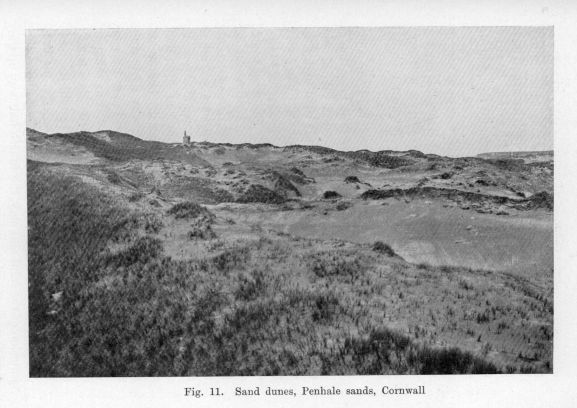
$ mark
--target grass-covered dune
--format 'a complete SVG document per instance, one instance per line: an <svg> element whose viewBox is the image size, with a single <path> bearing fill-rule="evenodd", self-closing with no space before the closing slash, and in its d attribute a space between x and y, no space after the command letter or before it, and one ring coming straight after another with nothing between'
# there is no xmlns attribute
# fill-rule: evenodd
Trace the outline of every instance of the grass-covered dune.
<svg viewBox="0 0 577 408"><path fill-rule="evenodd" d="M551 372L552 297L516 276L497 272L410 264L394 254L386 244L366 245L300 238L272 231L256 230L242 239L231 239L225 234L192 233L191 240L207 242L208 251L193 259L176 259L166 255L165 246L170 236L163 229L167 223L182 222L204 233L219 223L222 232L224 215L195 204L178 204L167 210L160 208L146 212L77 178L54 171L48 166L29 165L28 181L30 376L170 376L418 374Z"/></svg>

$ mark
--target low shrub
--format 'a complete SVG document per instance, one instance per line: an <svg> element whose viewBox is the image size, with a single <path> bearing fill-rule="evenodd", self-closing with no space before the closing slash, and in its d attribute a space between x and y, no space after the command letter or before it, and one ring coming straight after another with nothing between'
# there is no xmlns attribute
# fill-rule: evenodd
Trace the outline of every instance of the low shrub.
<svg viewBox="0 0 577 408"><path fill-rule="evenodd" d="M289 170L292 172L302 177L306 177L306 175L300 169L296 167L293 167Z"/></svg>
<svg viewBox="0 0 577 408"><path fill-rule="evenodd" d="M334 191L325 191L323 194L323 199L333 199L340 198L341 196L340 194Z"/></svg>
<svg viewBox="0 0 577 408"><path fill-rule="evenodd" d="M439 178L441 179L448 180L446 179L451 179L453 177L454 173L450 172L445 172L441 174L440 173Z"/></svg>
<svg viewBox="0 0 577 408"><path fill-rule="evenodd" d="M142 222L144 229L146 233L154 234L158 233L163 226L163 224L162 220L155 215L153 214L143 214L142 216L143 220Z"/></svg>
<svg viewBox="0 0 577 408"><path fill-rule="evenodd" d="M352 207L354 205L350 202L346 201L341 201L337 203L336 208L337 211L343 211L347 209Z"/></svg>
<svg viewBox="0 0 577 408"><path fill-rule="evenodd" d="M525 170L528 166L525 163L523 159L487 159L487 161L496 167L501 170L512 171L517 171L517 172Z"/></svg>
<svg viewBox="0 0 577 408"><path fill-rule="evenodd" d="M255 184L248 187L241 195L237 200L237 202L242 203L261 203L276 204L280 204L286 201L284 197L277 193L259 184Z"/></svg>
<svg viewBox="0 0 577 408"><path fill-rule="evenodd" d="M207 209L203 206L191 201L186 201L174 205L168 210L168 214L173 216L178 219L183 219L197 218L203 216L213 220L214 215Z"/></svg>
<svg viewBox="0 0 577 408"><path fill-rule="evenodd" d="M545 191L542 191L537 193L530 197L527 201L529 204L529 208L544 208L550 211L554 211L554 199L553 195Z"/></svg>
<svg viewBox="0 0 577 408"><path fill-rule="evenodd" d="M192 230L188 231L187 236L189 240L195 240L199 239L204 240L213 239L217 237L211 226L209 222L198 222L193 224L192 225Z"/></svg>
<svg viewBox="0 0 577 408"><path fill-rule="evenodd" d="M235 268L243 266L250 258L250 251L245 247L240 248L235 248L229 249L211 259L212 264L220 271L227 272Z"/></svg>
<svg viewBox="0 0 577 408"><path fill-rule="evenodd" d="M391 257L393 257L398 256L397 255L393 249L387 244L386 244L381 241L376 241L373 245L373 251L378 252L385 255Z"/></svg>
<svg viewBox="0 0 577 408"><path fill-rule="evenodd" d="M332 316L338 311L339 303L338 299L334 293L324 293L316 296L315 303L316 308L313 309L312 316L313 321L318 322L325 322L331 319Z"/></svg>
<svg viewBox="0 0 577 408"><path fill-rule="evenodd" d="M120 184L122 180L118 174L112 171L109 171L107 175L107 180L112 183L115 184Z"/></svg>
<svg viewBox="0 0 577 408"><path fill-rule="evenodd" d="M128 201L133 202L140 201L145 195L141 192L135 192L128 197Z"/></svg>

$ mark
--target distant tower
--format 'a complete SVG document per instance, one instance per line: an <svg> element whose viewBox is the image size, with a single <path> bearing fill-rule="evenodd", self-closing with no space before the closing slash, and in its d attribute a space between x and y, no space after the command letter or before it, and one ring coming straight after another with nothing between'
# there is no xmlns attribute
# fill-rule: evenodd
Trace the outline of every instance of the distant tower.
<svg viewBox="0 0 577 408"><path fill-rule="evenodd" d="M183 145L188 146L186 145L190 145L191 140L189 134L188 136L185 130L184 132L183 141Z"/></svg>

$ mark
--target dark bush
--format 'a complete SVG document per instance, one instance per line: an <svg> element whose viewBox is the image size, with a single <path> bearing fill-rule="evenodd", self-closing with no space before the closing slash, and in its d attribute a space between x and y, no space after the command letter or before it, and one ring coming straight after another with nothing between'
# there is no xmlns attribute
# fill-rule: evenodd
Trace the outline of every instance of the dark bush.
<svg viewBox="0 0 577 408"><path fill-rule="evenodd" d="M313 321L317 322L321 322L329 320L337 311L339 306L339 302L337 297L332 293L326 294L320 294L316 297L315 302L316 308L313 309L312 316Z"/></svg>
<svg viewBox="0 0 577 408"><path fill-rule="evenodd" d="M289 170L292 172L302 177L306 177L306 175L301 170L296 167L293 167Z"/></svg>
<svg viewBox="0 0 577 408"><path fill-rule="evenodd" d="M274 191L278 194L284 197L287 197L292 194L297 197L301 197L301 193L291 182L288 178L277 172L273 172L272 177L274 180Z"/></svg>
<svg viewBox="0 0 577 408"><path fill-rule="evenodd" d="M292 182L299 184L306 184L315 183L314 179L305 175L305 173L298 168L296 167L292 167L289 172L285 173L285 177L289 179Z"/></svg>
<svg viewBox="0 0 577 408"><path fill-rule="evenodd" d="M323 361L327 367L325 369L327 374L338 370L339 362L349 358L353 365L355 373L361 375L373 375L394 373L413 374L492 374L502 372L492 364L467 352L463 352L455 348L439 349L413 343L407 336L384 327L372 331L370 335L364 338L356 337L347 338L339 355ZM394 356L393 361L390 356Z"/></svg>
<svg viewBox="0 0 577 408"><path fill-rule="evenodd" d="M378 200L385 199L393 197L400 197L405 196L405 191L398 188L396 189L381 190L375 189L371 189L364 192L359 197L365 200L370 199Z"/></svg>
<svg viewBox="0 0 577 408"><path fill-rule="evenodd" d="M476 320L477 323L480 324L489 322L491 319L487 310L482 313L477 313Z"/></svg>
<svg viewBox="0 0 577 408"><path fill-rule="evenodd" d="M219 188L214 188L211 192L211 194L207 196L210 200L211 198L214 203L233 202L234 201L234 197L233 196L229 191Z"/></svg>
<svg viewBox="0 0 577 408"><path fill-rule="evenodd" d="M216 238L216 234L213 230L210 224L194 224L189 232L188 230L187 236L189 240L195 240L199 239L204 240L212 239Z"/></svg>
<svg viewBox="0 0 577 408"><path fill-rule="evenodd" d="M387 244L386 244L381 241L376 241L373 245L373 250L380 253L390 257L393 257L398 256L397 255L393 249Z"/></svg>
<svg viewBox="0 0 577 408"><path fill-rule="evenodd" d="M128 199L131 203L132 202L140 201L145 195L141 192L136 192L132 194L128 197Z"/></svg>
<svg viewBox="0 0 577 408"><path fill-rule="evenodd" d="M460 373L483 374L496 374L501 372L491 363L474 356L470 353L464 352L456 348L443 349L423 348L418 355L418 361L421 365L420 374L456 374Z"/></svg>
<svg viewBox="0 0 577 408"><path fill-rule="evenodd" d="M496 167L501 170L512 171L522 171L528 168L523 159L488 159L487 161L492 164Z"/></svg>
<svg viewBox="0 0 577 408"><path fill-rule="evenodd" d="M148 233L154 234L158 233L163 226L163 222L160 219L153 215L146 215L148 216L144 216L144 224L143 222L145 232Z"/></svg>
<svg viewBox="0 0 577 408"><path fill-rule="evenodd" d="M284 197L273 191L259 184L252 185L243 192L241 196L237 200L237 202L242 203L259 203L280 204L286 201Z"/></svg>
<svg viewBox="0 0 577 408"><path fill-rule="evenodd" d="M108 171L107 177L108 181L109 181L114 184L120 184L122 180L118 174L112 171L110 171L109 173Z"/></svg>
<svg viewBox="0 0 577 408"><path fill-rule="evenodd" d="M201 205L190 201L180 203L176 204L168 210L168 215L174 215L178 219L187 218L185 219L193 218L197 218L203 216L213 220L214 215L207 209Z"/></svg>
<svg viewBox="0 0 577 408"><path fill-rule="evenodd" d="M212 263L218 270L222 271L227 272L235 268L243 266L250 258L250 251L245 247L240 248L235 248L227 250L220 254L212 258Z"/></svg>
<svg viewBox="0 0 577 408"><path fill-rule="evenodd" d="M347 183L360 183L360 181L357 176L348 176L343 180Z"/></svg>
<svg viewBox="0 0 577 408"><path fill-rule="evenodd" d="M347 201L339 201L336 206L336 210L341 211L343 211L353 206L353 205L351 202Z"/></svg>
<svg viewBox="0 0 577 408"><path fill-rule="evenodd" d="M356 152L340 152L339 154L357 161L365 162L373 166L392 169L400 167L409 165L414 163L414 161L406 158L395 156L390 155L385 152L358 151Z"/></svg>
<svg viewBox="0 0 577 408"><path fill-rule="evenodd" d="M529 208L544 208L550 211L554 211L554 199L553 195L545 191L537 193L532 196L526 200L529 204Z"/></svg>
<svg viewBox="0 0 577 408"><path fill-rule="evenodd" d="M340 198L341 196L340 194L334 191L325 191L323 194L323 199L333 199Z"/></svg>

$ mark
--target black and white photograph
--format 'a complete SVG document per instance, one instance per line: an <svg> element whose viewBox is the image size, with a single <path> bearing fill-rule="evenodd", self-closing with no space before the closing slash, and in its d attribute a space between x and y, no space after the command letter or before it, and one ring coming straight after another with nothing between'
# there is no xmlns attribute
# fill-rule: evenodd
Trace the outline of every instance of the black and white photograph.
<svg viewBox="0 0 577 408"><path fill-rule="evenodd" d="M577 104L577 5L568 0L462 2L407 0L344 2L190 0L142 1L0 1L0 316L0 406L38 408L87 407L302 407L571 407L577 396L577 273L575 197Z"/></svg>
<svg viewBox="0 0 577 408"><path fill-rule="evenodd" d="M552 26L382 27L28 29L25 38L29 377L338 376L456 374L554 374L554 108L554 30Z"/></svg>

